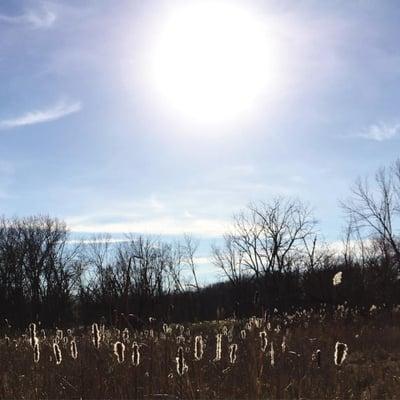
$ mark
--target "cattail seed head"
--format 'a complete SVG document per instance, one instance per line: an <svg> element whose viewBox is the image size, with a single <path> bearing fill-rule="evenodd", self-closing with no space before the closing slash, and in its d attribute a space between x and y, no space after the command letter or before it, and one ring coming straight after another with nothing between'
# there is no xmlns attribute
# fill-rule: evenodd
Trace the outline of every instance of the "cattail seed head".
<svg viewBox="0 0 400 400"><path fill-rule="evenodd" d="M132 363L135 367L139 366L140 362L140 357L139 344L138 346L137 342L133 342L132 349L133 349L132 356Z"/></svg>
<svg viewBox="0 0 400 400"><path fill-rule="evenodd" d="M345 359L346 359L348 351L348 346L344 343L337 342L335 346L334 361L336 366L341 366Z"/></svg>
<svg viewBox="0 0 400 400"><path fill-rule="evenodd" d="M275 354L273 342L271 342L270 353L270 358L271 366L274 367L275 363Z"/></svg>
<svg viewBox="0 0 400 400"><path fill-rule="evenodd" d="M125 328L122 333L122 337L123 341L128 342L129 340L129 332L128 328Z"/></svg>
<svg viewBox="0 0 400 400"><path fill-rule="evenodd" d="M268 344L267 333L264 331L263 331L259 333L260 339L260 344L262 353L263 351L264 353L266 349Z"/></svg>
<svg viewBox="0 0 400 400"><path fill-rule="evenodd" d="M176 361L177 367L176 365L178 375L181 376L183 376L186 371L187 373L188 367L185 362L184 355L184 351L183 347L179 347L176 359Z"/></svg>
<svg viewBox="0 0 400 400"><path fill-rule="evenodd" d="M321 351L322 350L318 349L312 354L312 359L315 363L316 362L318 368L321 368Z"/></svg>
<svg viewBox="0 0 400 400"><path fill-rule="evenodd" d="M333 285L336 286L340 284L341 284L342 280L342 272L340 271L336 273L333 278Z"/></svg>
<svg viewBox="0 0 400 400"><path fill-rule="evenodd" d="M62 355L61 350L57 342L55 341L54 340L53 347L53 351L55 358L56 362L56 366L57 365L61 364L62 360Z"/></svg>
<svg viewBox="0 0 400 400"><path fill-rule="evenodd" d="M285 353L287 349L287 342L286 335L284 335L282 341L281 347L282 351L282 353Z"/></svg>
<svg viewBox="0 0 400 400"><path fill-rule="evenodd" d="M59 329L56 329L56 339L57 337L58 341L61 341L63 338L63 331Z"/></svg>
<svg viewBox="0 0 400 400"><path fill-rule="evenodd" d="M221 360L222 348L222 334L217 334L216 337L216 354L214 360L215 361L219 361Z"/></svg>
<svg viewBox="0 0 400 400"><path fill-rule="evenodd" d="M203 356L203 340L201 335L195 337L195 346L194 355L196 360L201 360Z"/></svg>
<svg viewBox="0 0 400 400"><path fill-rule="evenodd" d="M122 342L118 341L114 343L114 354L116 355L118 363L123 363L125 358L125 346Z"/></svg>
<svg viewBox="0 0 400 400"><path fill-rule="evenodd" d="M78 355L77 346L75 338L73 338L70 343L70 349L71 357L75 360L77 359Z"/></svg>
<svg viewBox="0 0 400 400"><path fill-rule="evenodd" d="M34 356L34 362L37 363L39 362L40 358L40 348L39 341L36 336L35 338L35 342L33 350Z"/></svg>
<svg viewBox="0 0 400 400"><path fill-rule="evenodd" d="M238 348L237 344L231 344L229 347L229 352L230 362L231 364L235 364L237 356L237 348Z"/></svg>
<svg viewBox="0 0 400 400"><path fill-rule="evenodd" d="M36 324L32 322L29 325L30 344L32 348L35 346L37 340L36 333Z"/></svg>
<svg viewBox="0 0 400 400"><path fill-rule="evenodd" d="M99 349L101 338L100 331L97 323L93 323L92 326L92 341L96 349Z"/></svg>

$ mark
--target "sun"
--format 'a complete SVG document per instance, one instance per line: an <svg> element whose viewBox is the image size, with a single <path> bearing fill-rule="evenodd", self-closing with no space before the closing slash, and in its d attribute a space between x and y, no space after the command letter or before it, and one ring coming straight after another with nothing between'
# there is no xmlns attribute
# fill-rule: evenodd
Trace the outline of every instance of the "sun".
<svg viewBox="0 0 400 400"><path fill-rule="evenodd" d="M195 122L214 123L236 120L254 109L262 96L266 94L273 85L277 71L276 50L263 21L244 8L235 5L214 1L183 5L171 11L163 23L152 48L149 69L150 79L158 98L168 110L182 117Z"/></svg>

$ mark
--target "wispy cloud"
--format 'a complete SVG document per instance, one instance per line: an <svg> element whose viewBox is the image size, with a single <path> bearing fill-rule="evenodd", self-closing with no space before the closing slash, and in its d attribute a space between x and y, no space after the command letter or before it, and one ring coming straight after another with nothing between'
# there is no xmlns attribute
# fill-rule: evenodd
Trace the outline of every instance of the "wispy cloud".
<svg viewBox="0 0 400 400"><path fill-rule="evenodd" d="M27 25L35 29L43 29L50 28L54 23L57 17L56 13L48 8L44 3L41 6L35 9L29 9L25 10L22 14L16 15L10 15L0 14L0 22L9 24L14 25Z"/></svg>
<svg viewBox="0 0 400 400"><path fill-rule="evenodd" d="M210 218L178 218L167 216L163 216L159 218L142 219L135 221L128 217L126 218L126 222L114 222L107 223L97 222L95 218L80 218L78 217L66 218L67 223L73 232L98 233L103 233L105 232L113 234L118 233L134 233L164 235L179 235L185 233L192 233L200 236L211 237L221 236L226 230L227 222L223 220Z"/></svg>
<svg viewBox="0 0 400 400"><path fill-rule="evenodd" d="M75 102L67 102L61 101L50 107L42 110L36 110L28 112L20 116L14 118L1 120L0 123L0 129L8 129L43 123L51 121L57 120L71 114L78 112L82 109L81 103L77 101Z"/></svg>
<svg viewBox="0 0 400 400"><path fill-rule="evenodd" d="M400 123L394 123L390 124L381 122L376 124L371 125L366 131L358 135L364 138L377 141L383 141L388 140L400 135Z"/></svg>

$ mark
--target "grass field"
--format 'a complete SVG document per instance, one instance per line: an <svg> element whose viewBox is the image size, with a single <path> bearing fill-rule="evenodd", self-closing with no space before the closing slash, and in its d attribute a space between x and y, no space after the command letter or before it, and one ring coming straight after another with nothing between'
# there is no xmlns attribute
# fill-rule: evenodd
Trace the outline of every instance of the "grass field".
<svg viewBox="0 0 400 400"><path fill-rule="evenodd" d="M276 313L261 319L213 321L187 325L164 325L156 321L138 332L132 329L119 330L114 327L97 326L60 331L46 331L32 325L22 334L13 333L11 329L6 329L0 343L0 397L18 399L218 399L367 399L396 398L400 396L400 313L397 308L389 310L374 309L365 313L340 307L334 314L318 311L298 311L290 315ZM217 345L217 334L220 339L220 350ZM335 346L338 341L338 351L335 358Z"/></svg>

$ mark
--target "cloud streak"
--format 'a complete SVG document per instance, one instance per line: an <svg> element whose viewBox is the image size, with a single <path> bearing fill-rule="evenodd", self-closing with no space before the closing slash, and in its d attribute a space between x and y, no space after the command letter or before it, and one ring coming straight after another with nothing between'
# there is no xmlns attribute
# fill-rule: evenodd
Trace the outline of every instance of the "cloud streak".
<svg viewBox="0 0 400 400"><path fill-rule="evenodd" d="M12 25L27 25L35 29L43 29L50 28L54 23L57 18L57 15L42 4L42 7L34 10L33 9L27 10L23 13L18 15L10 15L0 14L0 22Z"/></svg>
<svg viewBox="0 0 400 400"><path fill-rule="evenodd" d="M395 137L400 135L400 123L395 123L391 124L385 123L379 123L371 125L365 132L358 135L366 139L373 140L381 142L382 141L389 140Z"/></svg>
<svg viewBox="0 0 400 400"><path fill-rule="evenodd" d="M81 102L72 102L68 103L64 102L60 102L50 107L42 110L37 110L29 112L17 117L9 119L5 119L0 121L0 129L9 129L43 123L57 120L74 113L79 112L82 108Z"/></svg>

